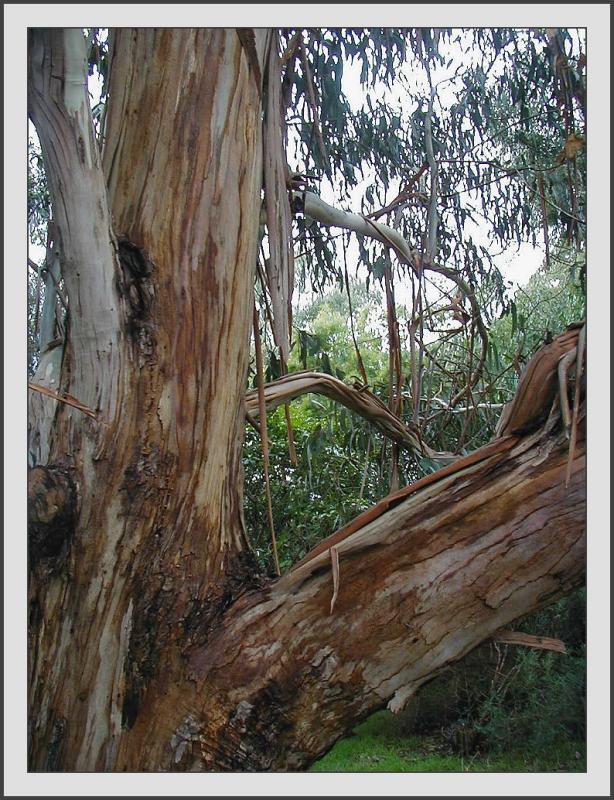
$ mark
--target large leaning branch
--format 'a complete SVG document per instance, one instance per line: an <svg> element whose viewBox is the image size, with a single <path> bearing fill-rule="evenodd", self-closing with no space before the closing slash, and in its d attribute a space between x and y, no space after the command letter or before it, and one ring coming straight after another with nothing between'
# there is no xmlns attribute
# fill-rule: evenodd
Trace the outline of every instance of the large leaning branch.
<svg viewBox="0 0 614 800"><path fill-rule="evenodd" d="M147 689L160 697L154 721L139 715L131 731L138 745L119 754L117 770L139 768L146 742L149 756L159 769L206 770L293 770L306 768L367 715L384 706L399 711L422 685L482 642L505 634L514 621L556 600L583 581L586 555L584 425L580 419L578 446L573 451L570 484L565 486L568 443L556 403L545 393L540 411L525 402L532 394L532 381L541 381L540 358L550 361L551 351L541 350L512 407L512 417L531 432L503 434L476 452L393 495L354 522L351 528L331 536L282 577L242 591L225 611L222 625L195 630L182 664L187 680L178 686L163 674ZM576 343L564 334L560 356ZM535 639L511 635L515 643L536 645Z"/></svg>
<svg viewBox="0 0 614 800"><path fill-rule="evenodd" d="M188 668L192 682L208 686L208 692L194 692L191 720L217 720L197 742L186 761L201 769L213 763L226 769L278 770L304 768L367 715L387 704L394 711L401 709L421 686L482 642L500 634L516 620L548 604L583 581L585 558L584 448L575 450L571 486L565 487L567 439L555 418L531 435L495 441L499 448L421 486L352 534L299 565L261 592L245 594L228 612L222 631L191 655ZM237 753L249 754L239 763Z"/></svg>

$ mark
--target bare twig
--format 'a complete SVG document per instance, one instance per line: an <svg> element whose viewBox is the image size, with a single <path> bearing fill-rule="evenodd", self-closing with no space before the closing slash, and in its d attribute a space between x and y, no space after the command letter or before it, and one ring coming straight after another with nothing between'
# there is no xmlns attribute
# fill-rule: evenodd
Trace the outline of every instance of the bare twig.
<svg viewBox="0 0 614 800"><path fill-rule="evenodd" d="M345 240L345 236L342 236L342 244L344 263L344 273L346 289L348 300L351 333L353 341L359 370L364 383L366 387L369 382L357 341L354 323L353 312L347 264L347 254Z"/></svg>
<svg viewBox="0 0 614 800"><path fill-rule="evenodd" d="M542 220L545 251L545 261L546 269L549 269L550 265L549 239L548 230L548 222L546 206L545 186L544 183L543 173L539 172L537 177L539 190L542 216Z"/></svg>
<svg viewBox="0 0 614 800"><path fill-rule="evenodd" d="M435 93L428 58L425 63L430 92L428 109L425 121L425 144L431 179L429 205L427 219L427 232L426 259L429 263L436 258L437 246L437 231L438 219L437 204L438 182L438 165L434 155L432 132L432 121Z"/></svg>
<svg viewBox="0 0 614 800"><path fill-rule="evenodd" d="M428 162L424 162L420 168L409 180L406 186L397 196L393 201L380 210L367 215L369 219L376 221L378 219L394 210L402 204L414 197L418 196L417 192L412 191L414 185L428 168Z"/></svg>
<svg viewBox="0 0 614 800"><path fill-rule="evenodd" d="M367 479L371 444L371 437L370 435L367 441L367 446L363 474L360 487L359 495L359 499L362 500Z"/></svg>

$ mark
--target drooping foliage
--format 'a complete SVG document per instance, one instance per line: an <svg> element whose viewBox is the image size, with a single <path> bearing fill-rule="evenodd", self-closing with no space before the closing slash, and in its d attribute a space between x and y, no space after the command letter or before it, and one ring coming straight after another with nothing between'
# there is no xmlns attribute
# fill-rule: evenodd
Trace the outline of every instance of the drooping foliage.
<svg viewBox="0 0 614 800"><path fill-rule="evenodd" d="M265 380L276 380L285 370L312 369L368 385L405 422L415 423L423 440L440 449L463 454L491 436L502 404L510 399L520 369L542 340L583 314L585 213L585 55L582 31L557 29L289 29L278 31L280 100L285 121L282 131L293 214L292 233L298 294L287 281L281 296L271 296L271 220L264 220L256 282L261 318L267 321ZM347 422L357 465L378 461L378 496L394 481L406 481L438 466L422 454L400 454L344 409L333 411L329 400L310 401L328 422L302 420L295 412L296 438L313 444L326 428L334 450ZM543 317L541 299L513 298L497 266L497 257L528 241L543 246L549 271L542 280L552 314L551 291L576 299L556 319ZM335 205L397 229L412 250L411 263L383 241L324 226L302 213L293 191L308 187ZM109 57L107 31L87 28L90 88L97 139L103 147ZM29 159L29 219L31 243L46 245L49 205L41 158L33 139ZM48 253L29 269L29 371L36 367L44 287L36 267L46 268ZM285 300L295 303L286 323L293 349L283 354L273 330ZM304 295L336 287L323 308L327 321L318 318L317 299L305 310ZM286 409L285 422L292 440L291 417ZM330 419L341 420L342 429L332 429Z"/></svg>
<svg viewBox="0 0 614 800"><path fill-rule="evenodd" d="M369 215L387 206L401 192L404 211L396 221L407 240L420 251L424 249L431 195L437 199L437 256L449 266L461 270L473 285L492 268L494 252L531 238L540 229L543 198L552 240L564 232L579 244L584 240L583 147L585 132L584 83L585 59L580 31L502 29L444 30L406 29L287 31L284 42L291 52L283 81L287 84L288 124L296 148L289 147L289 158L297 172L329 177L337 198L345 201L358 186L357 209ZM309 242L315 280L336 275L333 243L317 244L307 225L301 232ZM381 278L381 247L360 250L368 268ZM357 77L362 87L361 100L352 102L347 96ZM430 147L437 163L436 180L427 162ZM317 99L317 116L314 120L312 97Z"/></svg>

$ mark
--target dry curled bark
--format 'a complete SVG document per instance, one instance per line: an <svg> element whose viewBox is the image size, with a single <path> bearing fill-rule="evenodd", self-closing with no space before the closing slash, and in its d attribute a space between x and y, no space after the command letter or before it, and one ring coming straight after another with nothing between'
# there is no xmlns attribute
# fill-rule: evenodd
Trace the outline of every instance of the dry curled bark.
<svg viewBox="0 0 614 800"><path fill-rule="evenodd" d="M406 425L394 414L371 392L365 387L350 386L329 374L306 371L292 373L277 380L266 384L264 388L267 410L272 410L289 401L308 393L320 394L340 403L369 421L382 433L406 449L434 458L451 459L451 455L434 451L420 439L418 432L413 426ZM252 390L246 393L246 409L250 415L255 416L259 414L257 390Z"/></svg>

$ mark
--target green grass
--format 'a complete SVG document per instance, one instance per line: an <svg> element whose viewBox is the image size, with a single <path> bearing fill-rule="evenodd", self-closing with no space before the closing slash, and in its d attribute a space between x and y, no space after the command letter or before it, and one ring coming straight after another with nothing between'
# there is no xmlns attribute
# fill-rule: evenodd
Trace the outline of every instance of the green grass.
<svg viewBox="0 0 614 800"><path fill-rule="evenodd" d="M311 772L555 772L586 772L586 753L584 743L564 743L546 752L534 753L519 751L502 754L477 754L468 758L453 753L445 743L432 736L406 735L402 721L387 711L379 711L356 728L353 735L339 742L321 759L310 768Z"/></svg>

